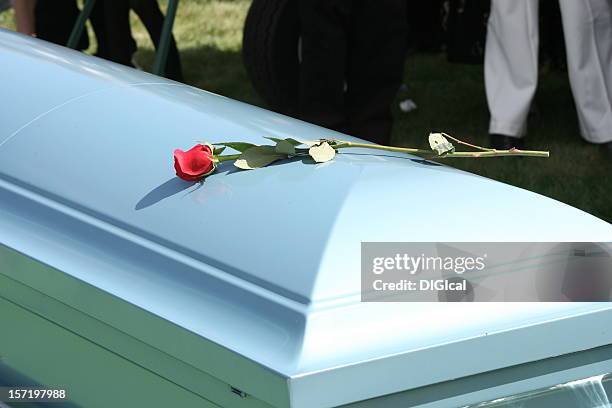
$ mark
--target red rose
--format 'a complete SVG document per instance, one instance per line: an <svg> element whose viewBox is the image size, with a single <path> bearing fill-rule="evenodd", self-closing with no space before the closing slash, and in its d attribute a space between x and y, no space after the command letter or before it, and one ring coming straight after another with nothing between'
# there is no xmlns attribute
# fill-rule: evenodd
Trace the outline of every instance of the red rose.
<svg viewBox="0 0 612 408"><path fill-rule="evenodd" d="M198 181L214 171L216 167L216 160L213 155L213 151L211 145L206 145L198 144L186 152L179 149L174 150L174 166L178 177L186 181Z"/></svg>

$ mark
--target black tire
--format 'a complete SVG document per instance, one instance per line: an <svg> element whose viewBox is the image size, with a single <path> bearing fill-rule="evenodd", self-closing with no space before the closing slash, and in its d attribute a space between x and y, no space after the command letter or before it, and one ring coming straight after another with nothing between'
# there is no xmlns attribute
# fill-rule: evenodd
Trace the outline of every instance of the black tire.
<svg viewBox="0 0 612 408"><path fill-rule="evenodd" d="M299 65L298 48L300 31L299 26L298 9L297 0L253 0L246 19L243 34L243 58L246 70L255 89L268 105L275 111L289 115L295 115L297 108Z"/></svg>

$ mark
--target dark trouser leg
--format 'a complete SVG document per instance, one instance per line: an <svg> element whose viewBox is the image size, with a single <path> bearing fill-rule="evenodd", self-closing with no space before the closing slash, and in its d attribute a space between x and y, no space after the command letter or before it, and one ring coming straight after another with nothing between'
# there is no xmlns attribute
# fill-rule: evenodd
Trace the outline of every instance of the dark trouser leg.
<svg viewBox="0 0 612 408"><path fill-rule="evenodd" d="M146 28L157 50L160 41L164 19L163 15L156 0L129 0L129 4L139 17ZM180 58L174 37L172 36L169 49L166 70L166 76L171 79L179 81L183 81Z"/></svg>
<svg viewBox="0 0 612 408"><path fill-rule="evenodd" d="M128 1L124 0L104 0L104 6L106 25L106 33L108 56L109 60L128 66L132 66L131 59L134 52L134 41L131 35L129 16L130 5Z"/></svg>
<svg viewBox="0 0 612 408"><path fill-rule="evenodd" d="M350 46L348 56L347 82L348 88L346 100L349 123L349 133L380 144L389 144L392 125L391 105L396 95L402 79L406 47L406 0L355 0L351 23Z"/></svg>
<svg viewBox="0 0 612 408"><path fill-rule="evenodd" d="M346 74L347 33L352 2L351 0L299 0L299 12L301 31L301 50L302 60L300 69L298 110L300 118L306 121L336 130L342 131L346 130L344 83Z"/></svg>
<svg viewBox="0 0 612 408"><path fill-rule="evenodd" d="M107 26L105 14L105 0L97 0L90 14L90 19L97 42L97 49L95 55L101 58L108 59L110 54L108 49L107 34Z"/></svg>
<svg viewBox="0 0 612 408"><path fill-rule="evenodd" d="M41 39L61 45L66 45L73 27L79 14L79 10L77 6L76 0L58 0L52 1L38 0L35 6L35 26L37 37ZM89 43L86 30L81 37L78 44L77 49L82 50L88 48Z"/></svg>

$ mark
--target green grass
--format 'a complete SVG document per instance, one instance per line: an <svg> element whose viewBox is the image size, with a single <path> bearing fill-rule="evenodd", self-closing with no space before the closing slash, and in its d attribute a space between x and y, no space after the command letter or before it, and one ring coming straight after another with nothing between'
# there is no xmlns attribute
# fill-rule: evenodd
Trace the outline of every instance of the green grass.
<svg viewBox="0 0 612 408"><path fill-rule="evenodd" d="M528 148L552 151L550 159L516 158L473 159L455 159L445 162L455 167L546 195L579 208L612 223L612 163L603 156L597 147L583 142L579 134L576 114L566 73L543 71L540 77L540 85L535 102L538 113L531 118L529 126ZM427 147L427 134L432 131L443 131L477 144L487 145L488 112L485 99L482 66L471 66L446 63L444 55L417 55L409 58L406 65L405 80L409 87L409 95L419 105L416 111L404 115L395 108L396 124L393 135L393 143L400 146ZM180 3L174 31L183 60L186 82L203 89L257 105L264 106L250 84L240 55L242 30L249 0L189 0ZM151 67L154 55L152 45L142 25L133 17L135 37L140 47L136 58L146 69ZM0 14L0 26L12 27L12 12ZM530 214L516 214L525 217Z"/></svg>

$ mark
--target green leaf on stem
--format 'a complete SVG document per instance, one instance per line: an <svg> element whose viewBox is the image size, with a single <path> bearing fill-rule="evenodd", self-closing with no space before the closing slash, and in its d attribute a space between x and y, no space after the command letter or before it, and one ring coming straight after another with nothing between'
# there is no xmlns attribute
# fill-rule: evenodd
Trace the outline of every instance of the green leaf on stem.
<svg viewBox="0 0 612 408"><path fill-rule="evenodd" d="M303 144L306 145L311 146L316 144L320 142L318 141L307 141L299 140L292 138L287 138L283 139L274 137L263 137L274 142L278 143L281 141L285 141L291 144L295 147Z"/></svg>
<svg viewBox="0 0 612 408"><path fill-rule="evenodd" d="M253 147L256 147L256 145L250 143L242 142L220 142L222 143L218 143L214 144L217 145L229 147L233 149L242 153L249 149Z"/></svg>
<svg viewBox="0 0 612 408"><path fill-rule="evenodd" d="M326 162L331 160L335 157L336 153L335 149L329 145L326 141L313 146L309 150L309 154L315 162L320 163Z"/></svg>
<svg viewBox="0 0 612 408"><path fill-rule="evenodd" d="M441 156L447 153L452 153L455 149L453 145L440 133L430 133L429 138L429 142L431 149Z"/></svg>
<svg viewBox="0 0 612 408"><path fill-rule="evenodd" d="M277 143L282 140L286 140L285 139L273 137L270 137L264 136L264 138L272 141L276 143Z"/></svg>
<svg viewBox="0 0 612 408"><path fill-rule="evenodd" d="M236 167L247 170L264 167L278 160L285 159L289 155L276 152L274 146L262 145L264 146L255 146L243 152L240 156L234 163Z"/></svg>
<svg viewBox="0 0 612 408"><path fill-rule="evenodd" d="M220 147L214 147L213 154L215 156L221 155L222 153L226 148L227 147L224 146Z"/></svg>
<svg viewBox="0 0 612 408"><path fill-rule="evenodd" d="M304 141L300 141L300 143L309 146L313 146L318 144L322 141L318 140L302 140Z"/></svg>
<svg viewBox="0 0 612 408"><path fill-rule="evenodd" d="M295 147L296 146L287 140L281 140L277 142L275 149L276 152L281 154L294 155L296 152Z"/></svg>

